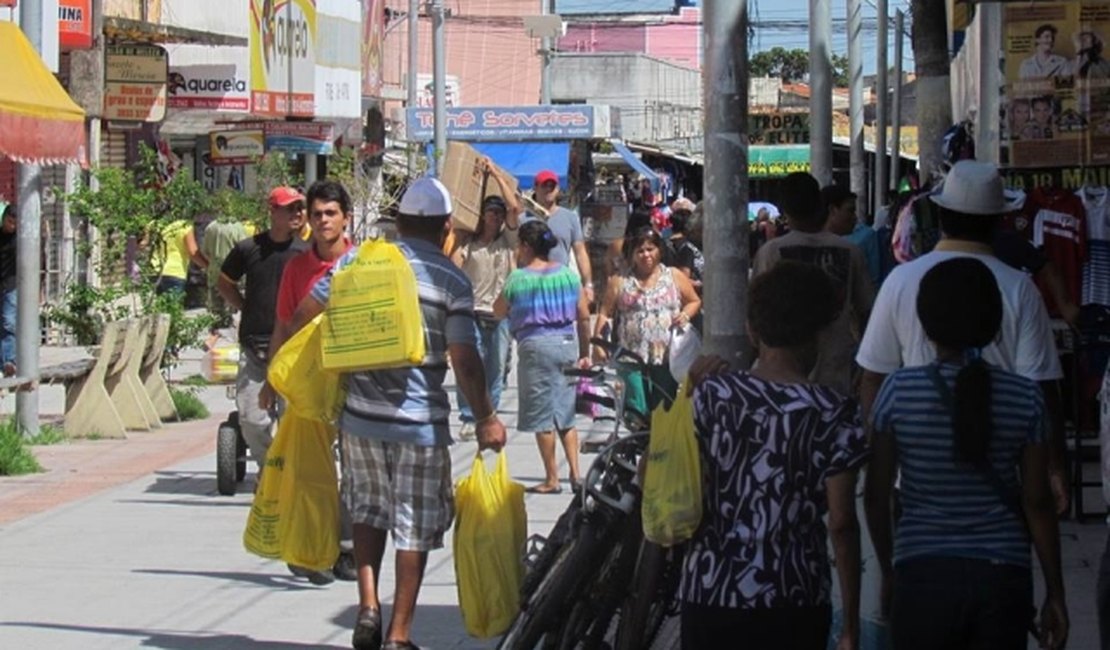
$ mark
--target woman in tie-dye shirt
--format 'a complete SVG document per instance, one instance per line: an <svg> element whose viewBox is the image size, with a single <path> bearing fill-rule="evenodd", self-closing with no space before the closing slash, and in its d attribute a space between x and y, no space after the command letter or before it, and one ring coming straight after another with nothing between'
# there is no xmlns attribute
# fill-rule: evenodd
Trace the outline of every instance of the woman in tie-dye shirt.
<svg viewBox="0 0 1110 650"><path fill-rule="evenodd" d="M555 433L559 434L569 467L571 485L576 488L579 478L577 431L574 426L575 408L575 390L562 371L568 366L588 364L589 309L578 279L568 267L548 259L548 254L558 243L547 224L537 220L527 222L520 227L516 255L520 267L509 276L502 294L494 306L495 316L508 318L510 330L518 345L518 365L519 409L517 430L535 433L545 469L545 482L528 489L536 493L557 493L561 491L555 457Z"/></svg>

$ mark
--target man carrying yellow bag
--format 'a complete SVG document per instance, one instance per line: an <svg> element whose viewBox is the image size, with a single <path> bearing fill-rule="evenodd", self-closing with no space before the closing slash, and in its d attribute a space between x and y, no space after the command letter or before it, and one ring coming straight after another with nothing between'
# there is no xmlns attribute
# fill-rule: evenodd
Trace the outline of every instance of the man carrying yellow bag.
<svg viewBox="0 0 1110 650"><path fill-rule="evenodd" d="M400 239L397 245L406 258L415 277L425 335L425 357L420 364L407 367L355 372L348 376L347 397L339 419L343 451L348 461L342 486L354 523L354 543L359 585L359 612L352 640L355 650L410 650L413 615L429 551L443 546L443 537L453 519L449 422L450 402L443 385L449 357L464 396L474 409L479 447L500 450L505 442L505 429L492 408L476 340L472 288L468 279L441 251L453 205L447 189L436 179L424 178L413 183L401 199L397 224ZM357 248L345 255L298 307L291 326L296 331L325 310L331 295L333 277L358 259ZM393 617L383 635L378 592L381 563L387 536L391 532L397 552Z"/></svg>

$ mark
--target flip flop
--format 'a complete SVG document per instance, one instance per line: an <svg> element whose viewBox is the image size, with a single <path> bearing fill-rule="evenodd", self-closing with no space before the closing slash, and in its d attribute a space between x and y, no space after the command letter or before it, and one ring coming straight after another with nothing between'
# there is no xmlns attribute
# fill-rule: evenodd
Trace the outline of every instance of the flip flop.
<svg viewBox="0 0 1110 650"><path fill-rule="evenodd" d="M560 494L562 491L562 486L557 486L551 487L540 485L525 488L525 493L538 494Z"/></svg>

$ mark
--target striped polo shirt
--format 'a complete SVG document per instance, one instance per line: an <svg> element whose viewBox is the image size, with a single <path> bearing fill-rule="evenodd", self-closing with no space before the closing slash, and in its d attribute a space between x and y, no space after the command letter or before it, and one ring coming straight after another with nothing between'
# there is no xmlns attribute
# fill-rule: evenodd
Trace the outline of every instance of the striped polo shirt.
<svg viewBox="0 0 1110 650"><path fill-rule="evenodd" d="M448 367L447 345L460 344L477 345L472 286L467 276L447 258L439 247L421 239L403 238L396 243L410 263L416 278L420 305L424 323L426 355L422 364L413 367L349 373L347 383L348 395L339 421L340 429L346 433L385 441L410 443L422 446L445 446L451 444L449 428L450 402L443 386ZM312 292L312 298L327 306L333 275L356 258L359 249L355 247L337 261L333 269L318 282Z"/></svg>
<svg viewBox="0 0 1110 650"><path fill-rule="evenodd" d="M928 373L929 365L900 369L887 378L877 396L873 413L874 435L893 435L900 472L900 496L903 513L896 526L894 564L915 558L943 556L985 560L1030 567L1029 539L1024 525L985 475L970 464L956 462L952 418ZM1044 443L1045 412L1042 392L1034 382L991 365L992 429L988 458L997 475L1020 503L1020 484L1017 470L1025 446ZM943 364L938 369L952 392L960 366Z"/></svg>

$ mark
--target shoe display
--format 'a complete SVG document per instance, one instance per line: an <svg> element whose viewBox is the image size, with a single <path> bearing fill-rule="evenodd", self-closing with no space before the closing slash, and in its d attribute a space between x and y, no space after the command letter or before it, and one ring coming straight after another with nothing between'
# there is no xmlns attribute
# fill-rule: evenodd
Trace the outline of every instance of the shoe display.
<svg viewBox="0 0 1110 650"><path fill-rule="evenodd" d="M357 566L352 551L343 551L339 556L332 570L332 573L336 579L343 581L357 581Z"/></svg>
<svg viewBox="0 0 1110 650"><path fill-rule="evenodd" d="M352 647L356 650L379 650L383 648L382 641L381 618L379 611L366 609L360 612L352 637Z"/></svg>

